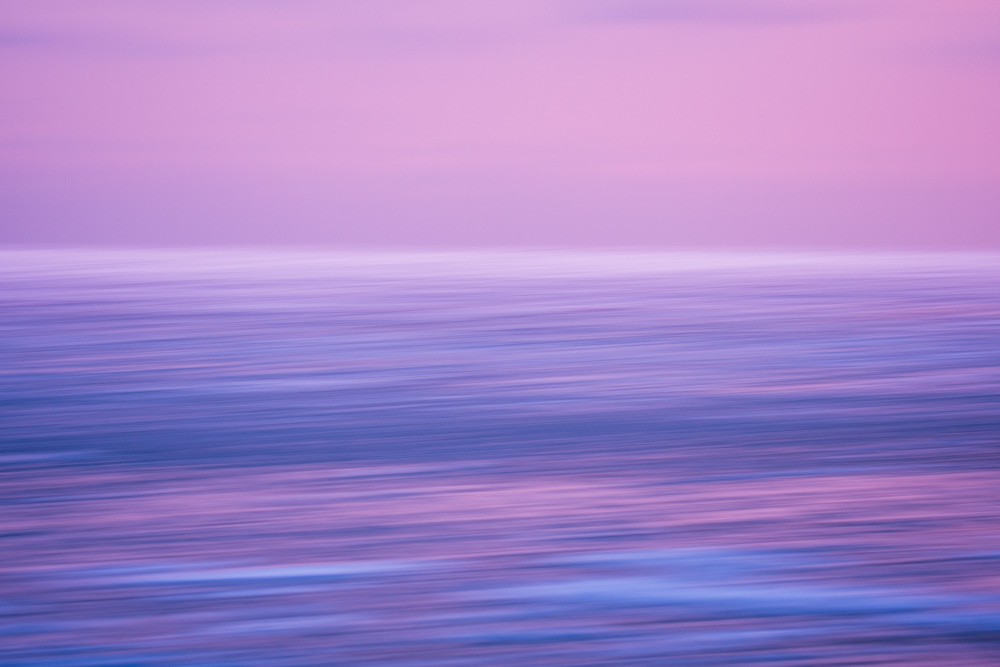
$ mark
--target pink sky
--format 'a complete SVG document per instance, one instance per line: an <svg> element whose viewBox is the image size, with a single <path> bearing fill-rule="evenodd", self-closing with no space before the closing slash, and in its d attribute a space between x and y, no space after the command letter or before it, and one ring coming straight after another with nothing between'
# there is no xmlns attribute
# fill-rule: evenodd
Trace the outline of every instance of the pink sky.
<svg viewBox="0 0 1000 667"><path fill-rule="evenodd" d="M3 243L75 244L298 244L420 246L516 246L1000 248L1000 3L995 0L29 0L1 0L0 206Z"/></svg>

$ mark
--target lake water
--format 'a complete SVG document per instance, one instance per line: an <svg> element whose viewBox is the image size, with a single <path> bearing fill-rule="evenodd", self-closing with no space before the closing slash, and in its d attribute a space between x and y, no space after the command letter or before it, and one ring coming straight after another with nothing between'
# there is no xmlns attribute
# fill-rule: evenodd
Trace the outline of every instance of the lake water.
<svg viewBox="0 0 1000 667"><path fill-rule="evenodd" d="M1 664L22 667L328 666L875 665L982 667L1000 665L1000 254L503 252L398 253L225 250L156 251L8 250L0 252L3 417L0 483Z"/></svg>

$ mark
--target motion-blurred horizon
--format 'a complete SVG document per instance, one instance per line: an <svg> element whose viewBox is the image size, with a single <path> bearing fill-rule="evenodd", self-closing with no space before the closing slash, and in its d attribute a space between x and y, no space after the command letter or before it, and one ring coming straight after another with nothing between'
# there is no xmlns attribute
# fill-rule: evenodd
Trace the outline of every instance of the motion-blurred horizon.
<svg viewBox="0 0 1000 667"><path fill-rule="evenodd" d="M0 507L0 664L21 667L844 667L996 667L1000 629L1000 466L1000 2L972 0L0 0Z"/></svg>
<svg viewBox="0 0 1000 667"><path fill-rule="evenodd" d="M1000 248L1000 87L1000 5L984 0L470 0L262 1L0 0L0 48L4 102L0 110L0 242L67 245L315 244L357 246L570 246L896 248Z"/></svg>

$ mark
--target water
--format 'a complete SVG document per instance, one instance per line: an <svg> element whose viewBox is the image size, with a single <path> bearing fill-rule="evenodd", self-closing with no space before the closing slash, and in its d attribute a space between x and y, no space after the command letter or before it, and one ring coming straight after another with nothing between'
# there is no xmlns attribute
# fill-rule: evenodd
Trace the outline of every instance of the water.
<svg viewBox="0 0 1000 667"><path fill-rule="evenodd" d="M393 665L834 665L983 666L1000 664L1000 479L996 457L1000 418L1000 256L987 254L401 253L8 250L0 253L4 415L0 455L2 664L22 667Z"/></svg>

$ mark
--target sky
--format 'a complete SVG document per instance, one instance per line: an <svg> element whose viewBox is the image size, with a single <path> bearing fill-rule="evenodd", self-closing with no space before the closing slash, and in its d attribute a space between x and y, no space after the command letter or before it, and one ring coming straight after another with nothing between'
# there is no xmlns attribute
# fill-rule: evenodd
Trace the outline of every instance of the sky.
<svg viewBox="0 0 1000 667"><path fill-rule="evenodd" d="M1000 249L1000 3L995 0L30 0L0 1L0 243L62 245L309 245L363 247L598 247Z"/></svg>

